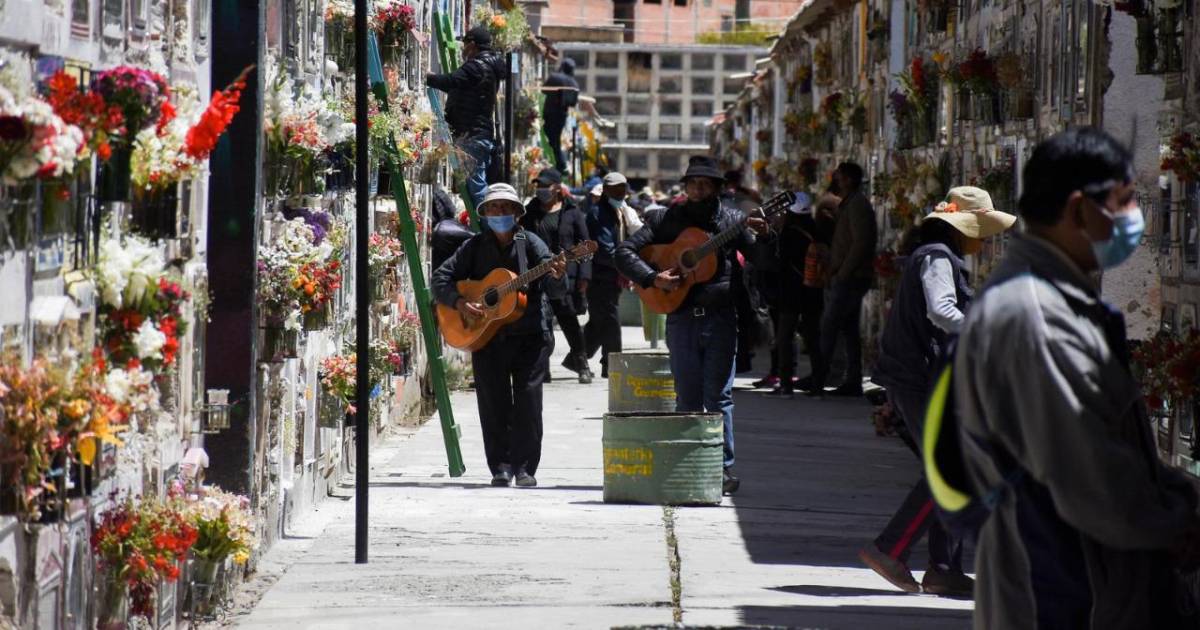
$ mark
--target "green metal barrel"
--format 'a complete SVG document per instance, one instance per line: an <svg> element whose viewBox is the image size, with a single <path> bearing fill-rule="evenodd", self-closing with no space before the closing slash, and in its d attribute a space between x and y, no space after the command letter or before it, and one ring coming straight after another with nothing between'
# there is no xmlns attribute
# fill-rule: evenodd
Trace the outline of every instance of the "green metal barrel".
<svg viewBox="0 0 1200 630"><path fill-rule="evenodd" d="M603 498L606 503L633 503L667 505L716 505L722 501L723 428L721 414L631 412L606 414L603 423L604 486Z"/></svg>
<svg viewBox="0 0 1200 630"><path fill-rule="evenodd" d="M652 412L670 412L675 410L675 392L668 353L660 350L638 350L611 354L608 358L609 390L609 412L647 411Z"/></svg>

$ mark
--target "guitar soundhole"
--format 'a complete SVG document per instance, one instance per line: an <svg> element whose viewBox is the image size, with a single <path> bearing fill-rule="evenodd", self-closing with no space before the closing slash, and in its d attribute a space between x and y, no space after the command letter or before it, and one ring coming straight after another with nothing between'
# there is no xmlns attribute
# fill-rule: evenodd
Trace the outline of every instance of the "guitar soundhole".
<svg viewBox="0 0 1200 630"><path fill-rule="evenodd" d="M497 306L500 298L498 293L494 288L486 291L482 297L483 304L489 308L493 308Z"/></svg>
<svg viewBox="0 0 1200 630"><path fill-rule="evenodd" d="M680 256L680 264L685 269L690 269L696 267L697 261L694 250L687 250Z"/></svg>

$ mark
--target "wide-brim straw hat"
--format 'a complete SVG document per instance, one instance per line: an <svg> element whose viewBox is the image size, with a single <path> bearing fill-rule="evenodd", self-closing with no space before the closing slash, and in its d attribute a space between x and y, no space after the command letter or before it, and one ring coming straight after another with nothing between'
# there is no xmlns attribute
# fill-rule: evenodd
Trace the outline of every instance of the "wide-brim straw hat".
<svg viewBox="0 0 1200 630"><path fill-rule="evenodd" d="M950 189L945 201L937 205L932 213L926 216L925 220L938 220L945 221L966 236L978 239L986 239L1001 233L1015 225L1016 216L994 209L989 193L981 188L970 186L962 186Z"/></svg>

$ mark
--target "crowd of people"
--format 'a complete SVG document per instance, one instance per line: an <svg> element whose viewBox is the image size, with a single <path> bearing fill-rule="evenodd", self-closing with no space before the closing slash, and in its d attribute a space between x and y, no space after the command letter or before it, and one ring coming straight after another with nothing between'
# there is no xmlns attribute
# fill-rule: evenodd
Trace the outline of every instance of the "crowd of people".
<svg viewBox="0 0 1200 630"><path fill-rule="evenodd" d="M970 283L967 260L981 251L984 241L1012 228L1019 217L996 209L987 190L958 185L903 238L899 277L869 379L885 392L900 436L918 458L920 477L878 536L857 554L863 563L903 591L976 598L975 625L987 628L1197 628L1195 571L1200 564L1200 502L1194 485L1158 459L1148 414L1130 364L1123 316L1099 294L1097 275L1126 261L1141 242L1145 224L1135 193L1132 155L1112 137L1095 128L1073 128L1039 143L1024 167L1018 211L1024 225L989 278ZM817 194L798 193L786 212L769 218L757 212L764 198L707 156L693 156L678 185L661 194L645 188L633 195L622 173L598 171L574 191L565 185L562 150L553 138L555 165L536 174L528 201L506 184L485 185L480 171L468 177L485 228L477 234L466 228L445 190L436 192L432 286L436 299L468 318L483 316L486 305L460 294L455 284L504 267L517 274L547 262L552 273L527 288L530 309L472 356L486 455L495 486L533 487L541 450L541 401L556 320L570 348L562 364L590 384L596 352L602 376L607 376L606 355L622 350L617 304L628 286L688 293L667 319L666 334L678 410L720 413L724 421L724 491L737 492L732 387L736 373L752 370L755 348L768 348L770 365L754 387L775 398L864 395L860 317L864 298L875 286L873 261L879 237L861 166L842 162ZM484 164L493 139L483 112L495 98L470 100L454 91L492 71L486 33L469 32L464 66L451 75L430 77L430 85L452 90L450 121L458 141ZM690 228L733 235L717 251L714 277L692 284L680 268L654 268L640 255L645 246L669 244ZM556 129L577 88L566 63L553 78L548 129ZM929 566L918 583L906 563L920 539L928 538ZM584 241L596 241L595 258L568 264L560 254ZM966 540L977 539L975 583L964 569ZM809 374L796 376L798 347L808 356Z"/></svg>

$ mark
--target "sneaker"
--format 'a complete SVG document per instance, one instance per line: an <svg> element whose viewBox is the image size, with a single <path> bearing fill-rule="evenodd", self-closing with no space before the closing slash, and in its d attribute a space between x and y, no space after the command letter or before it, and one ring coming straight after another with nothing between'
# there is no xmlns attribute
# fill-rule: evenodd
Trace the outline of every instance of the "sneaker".
<svg viewBox="0 0 1200 630"><path fill-rule="evenodd" d="M807 376L793 378L793 386L798 389L805 390L810 390L813 386L813 380L811 375Z"/></svg>
<svg viewBox="0 0 1200 630"><path fill-rule="evenodd" d="M750 384L755 388L774 388L778 386L781 380L777 376L769 375Z"/></svg>
<svg viewBox="0 0 1200 630"><path fill-rule="evenodd" d="M844 383L830 392L831 395L841 397L863 397L863 391L861 383Z"/></svg>
<svg viewBox="0 0 1200 630"><path fill-rule="evenodd" d="M921 584L922 592L944 596L962 598L969 598L973 597L975 581L970 577L961 572L932 567L924 574Z"/></svg>
<svg viewBox="0 0 1200 630"><path fill-rule="evenodd" d="M782 399L794 399L794 391L790 389L776 388L771 391L764 394L764 397Z"/></svg>
<svg viewBox="0 0 1200 630"><path fill-rule="evenodd" d="M535 477L526 472L523 468L517 472L515 485L518 487L526 488L537 487L537 482Z"/></svg>
<svg viewBox="0 0 1200 630"><path fill-rule="evenodd" d="M584 384L590 384L593 382L594 376L590 369L591 368L584 367L579 373L578 379L579 383Z"/></svg>
<svg viewBox="0 0 1200 630"><path fill-rule="evenodd" d="M730 496L736 493L740 487L740 479L734 475L732 467L725 467L723 470L723 476L722 493L726 496Z"/></svg>
<svg viewBox="0 0 1200 630"><path fill-rule="evenodd" d="M917 593L921 591L921 586L915 579L908 568L904 563L881 552L873 545L872 545L860 550L858 554L859 559L866 565L886 580L901 590L911 593Z"/></svg>
<svg viewBox="0 0 1200 630"><path fill-rule="evenodd" d="M494 487L508 487L512 480L511 468L507 464L501 465L493 477L491 484Z"/></svg>

